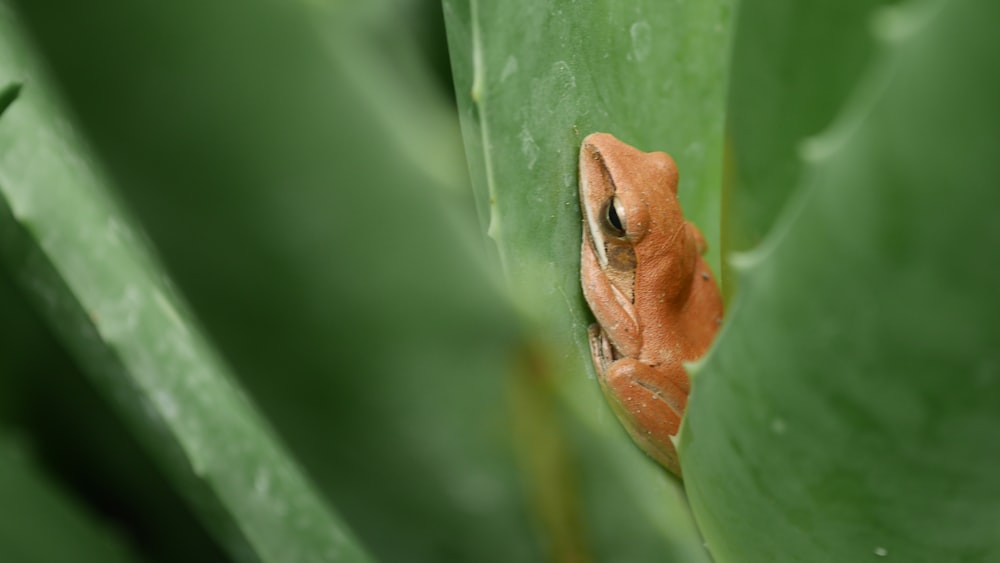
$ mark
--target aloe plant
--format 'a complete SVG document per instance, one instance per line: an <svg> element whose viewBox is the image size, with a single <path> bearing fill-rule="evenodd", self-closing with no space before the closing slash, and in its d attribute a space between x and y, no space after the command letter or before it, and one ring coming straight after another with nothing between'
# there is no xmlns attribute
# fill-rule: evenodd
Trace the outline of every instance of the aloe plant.
<svg viewBox="0 0 1000 563"><path fill-rule="evenodd" d="M969 528L969 522L995 522L997 458L991 440L999 397L993 391L996 322L990 320L998 269L990 259L998 232L989 216L989 180L998 177L986 149L994 144L995 79L979 74L990 51L983 22L996 12L968 2L923 2L883 8L860 2L817 7L746 1L739 8L731 63L727 61L728 3L571 6L563 3L491 6L452 3L451 38L464 129L482 200L489 203L491 228L518 297L554 284L572 298L540 307L543 324L579 349L587 317L573 279L543 274L537 264L556 263L555 273L575 272L576 253L573 152L584 134L606 129L645 149L673 151L681 170L681 201L714 244L720 222L718 170L728 169L722 230L727 255L726 287L735 290L725 328L709 356L692 368L693 392L680 443L686 490L709 553L718 561L852 561L892 555L906 561L993 560L997 537L991 525ZM579 362L559 378L568 391L589 368L581 350ZM721 115L728 115L727 154L723 160Z"/></svg>
<svg viewBox="0 0 1000 563"><path fill-rule="evenodd" d="M968 0L803 5L795 1L599 2L287 3L254 2L90 3L9 0L0 4L0 455L0 561L169 561L185 558L272 562L309 561L990 561L998 559L997 332L995 197L998 81L990 72L998 8ZM685 480L673 479L632 444L600 394L584 334L591 318L580 293L576 160L581 138L600 129L645 150L667 150L679 164L681 205L709 240L709 261L728 293L725 325L710 354L691 368L693 388L679 443Z"/></svg>
<svg viewBox="0 0 1000 563"><path fill-rule="evenodd" d="M715 350L699 368L683 441L688 491L707 544L717 560L765 559L790 561L821 558L844 561L883 557L909 561L993 561L1000 553L993 522L997 521L998 418L996 288L1000 271L992 258L1000 232L989 210L996 195L991 186L1000 169L987 155L995 146L996 98L1000 81L975 70L988 62L993 46L988 25L999 13L970 2L923 2L883 8L858 22L874 38L871 59L827 126L785 153L785 166L799 169L789 201L758 246L733 258L740 292ZM772 198L786 187L779 181L769 186L752 177L737 187ZM760 105L734 86L734 115ZM735 129L733 137L739 178L739 137L749 139L751 131ZM776 124L793 117L766 110ZM747 224L766 222L747 213Z"/></svg>

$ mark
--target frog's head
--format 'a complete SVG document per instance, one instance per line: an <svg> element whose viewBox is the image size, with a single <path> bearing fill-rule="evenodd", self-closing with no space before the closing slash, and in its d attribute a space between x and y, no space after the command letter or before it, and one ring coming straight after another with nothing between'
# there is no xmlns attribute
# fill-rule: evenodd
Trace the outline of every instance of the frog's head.
<svg viewBox="0 0 1000 563"><path fill-rule="evenodd" d="M622 142L608 133L593 133L584 139L580 154L580 194L585 222L584 230L601 269L624 299L633 303L642 296L662 300L664 293L682 291L686 280L691 279L700 249L692 229L688 229L677 198L678 173L676 163L664 152L643 152Z"/></svg>

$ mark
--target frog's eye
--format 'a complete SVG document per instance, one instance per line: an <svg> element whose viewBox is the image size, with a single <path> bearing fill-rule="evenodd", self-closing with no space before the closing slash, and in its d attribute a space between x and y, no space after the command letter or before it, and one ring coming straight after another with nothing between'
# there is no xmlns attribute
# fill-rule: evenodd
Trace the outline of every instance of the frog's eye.
<svg viewBox="0 0 1000 563"><path fill-rule="evenodd" d="M625 219L626 215L624 206L618 197L614 196L605 204L604 223L609 232L617 237L624 237L626 233L626 227Z"/></svg>

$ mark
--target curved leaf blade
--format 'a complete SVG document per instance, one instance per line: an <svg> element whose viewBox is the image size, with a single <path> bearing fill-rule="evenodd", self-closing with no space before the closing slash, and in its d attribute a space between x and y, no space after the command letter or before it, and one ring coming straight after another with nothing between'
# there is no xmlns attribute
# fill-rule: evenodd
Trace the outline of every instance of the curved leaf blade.
<svg viewBox="0 0 1000 563"><path fill-rule="evenodd" d="M579 276L581 218L577 198L577 155L582 138L593 131L607 131L644 150L666 150L676 158L681 172L680 197L686 213L703 229L712 250L710 260L718 266L720 181L725 80L731 1L705 2L510 2L444 1L445 13L464 139L481 217L496 246L513 299L545 357L542 377L535 377L537 394L549 393L551 381L589 438L575 441L580 502L564 510L568 514L585 506L591 513L583 520L596 560L627 557L698 561L706 558L686 508L680 487L634 447L607 406L594 377L585 336L591 317L581 295ZM538 484L544 490L566 485L561 483ZM567 435L582 432L569 425Z"/></svg>
<svg viewBox="0 0 1000 563"><path fill-rule="evenodd" d="M0 252L12 273L33 296L53 327L100 387L122 411L128 421L235 558L248 561L367 561L368 557L337 517L331 512L232 379L230 372L202 335L137 233L105 188L105 181L48 92L45 82L19 35L14 18L0 10L0 80L19 80L25 88L0 119Z"/></svg>
<svg viewBox="0 0 1000 563"><path fill-rule="evenodd" d="M994 185L1000 170L996 157L1000 79L985 72L1000 44L991 26L1000 15L995 5L958 0L949 2L913 2L880 13L872 24L885 50L832 129L802 146L808 170L797 198L761 248L739 258L741 293L714 351L700 367L682 435L682 461L695 514L716 561L878 560L881 556L904 561L995 561L1000 555L995 523L1000 520L1000 446L1000 385L998 263L990 258L1000 243L1000 226L994 217L1000 196Z"/></svg>

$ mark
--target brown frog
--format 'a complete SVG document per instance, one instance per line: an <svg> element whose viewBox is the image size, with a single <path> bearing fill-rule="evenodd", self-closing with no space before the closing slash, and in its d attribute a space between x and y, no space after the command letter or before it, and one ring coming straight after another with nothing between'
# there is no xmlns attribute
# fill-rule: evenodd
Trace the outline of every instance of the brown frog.
<svg viewBox="0 0 1000 563"><path fill-rule="evenodd" d="M635 441L655 459L679 477L681 472L674 441L680 426L691 384L683 364L697 359L706 353L722 321L723 305L719 288L703 256L707 246L699 229L685 220L677 197L678 171L673 159L664 152L643 152L606 133L594 133L584 138L579 157L580 199L584 217L581 268L583 293L598 322L589 327L589 340L594 365L604 394Z"/></svg>

